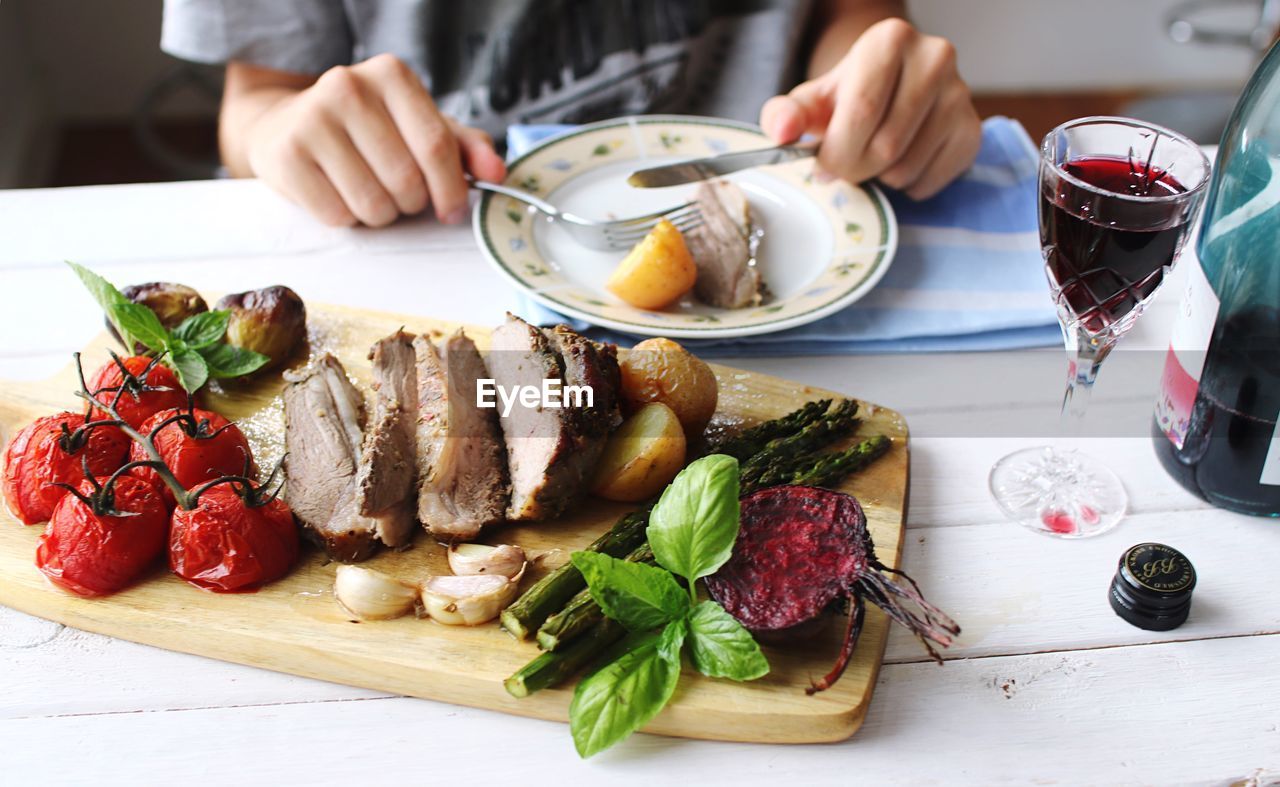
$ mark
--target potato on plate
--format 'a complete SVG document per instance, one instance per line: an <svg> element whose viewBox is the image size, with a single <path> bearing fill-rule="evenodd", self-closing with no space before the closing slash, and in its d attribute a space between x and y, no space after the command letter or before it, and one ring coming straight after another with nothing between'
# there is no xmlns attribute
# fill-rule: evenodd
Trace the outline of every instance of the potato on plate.
<svg viewBox="0 0 1280 787"><path fill-rule="evenodd" d="M691 437L701 434L714 414L718 403L718 385L714 374L709 366L676 342L665 338L654 338L640 342L620 360L623 399L629 410L634 410L650 402L661 402L672 409L683 426L686 434Z"/></svg>
<svg viewBox="0 0 1280 787"><path fill-rule="evenodd" d="M655 495L667 486L683 466L686 453L686 440L680 421L669 407L657 402L647 404L626 419L609 439L592 482L592 490L598 497L621 502L638 502Z"/></svg>
<svg viewBox="0 0 1280 787"><path fill-rule="evenodd" d="M670 221L663 219L628 254L614 271L606 283L606 288L631 306L644 309L661 309L675 301L694 286L696 275L696 265L679 230Z"/></svg>

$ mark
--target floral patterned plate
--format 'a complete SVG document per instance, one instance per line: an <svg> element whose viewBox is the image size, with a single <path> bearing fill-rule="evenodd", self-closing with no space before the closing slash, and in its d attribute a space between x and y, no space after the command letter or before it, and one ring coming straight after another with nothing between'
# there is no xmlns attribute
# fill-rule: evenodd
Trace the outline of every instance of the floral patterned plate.
<svg viewBox="0 0 1280 787"><path fill-rule="evenodd" d="M714 308L694 301L691 295L663 311L643 310L627 305L606 290L603 284L626 252L601 252L581 247L562 229L509 197L485 193L476 205L473 225L480 247L491 263L520 289L552 310L626 333L653 336L713 338L767 333L805 324L849 306L873 288L891 264L897 245L897 225L890 205L874 185L852 186L842 181L823 182L813 177L813 159L738 172L729 177L747 193L755 225L763 231L756 259L769 294L762 305L737 309ZM688 200L695 184L659 189L635 189L624 182L632 170L678 160L757 148L771 144L757 127L725 120L676 116L639 116L588 124L546 140L511 163L507 183L534 193L571 212L602 219L647 213Z"/></svg>

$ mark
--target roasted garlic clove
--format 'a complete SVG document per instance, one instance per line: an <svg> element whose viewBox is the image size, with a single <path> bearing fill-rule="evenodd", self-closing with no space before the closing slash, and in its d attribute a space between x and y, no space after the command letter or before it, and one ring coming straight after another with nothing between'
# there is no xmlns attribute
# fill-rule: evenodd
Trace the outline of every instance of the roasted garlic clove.
<svg viewBox="0 0 1280 787"><path fill-rule="evenodd" d="M423 608L430 617L445 625L477 625L496 619L501 611L515 599L518 591L519 577L509 578L495 574L478 574L463 576L442 576L432 577L423 585L421 596Z"/></svg>
<svg viewBox="0 0 1280 787"><path fill-rule="evenodd" d="M412 612L418 600L418 588L381 572L353 565L340 565L337 570L335 582L335 594L342 607L359 618L367 620L379 620L396 618Z"/></svg>
<svg viewBox="0 0 1280 787"><path fill-rule="evenodd" d="M523 571L527 561L524 550L518 546L508 545L492 546L468 543L452 545L448 551L448 560L451 571L457 576L482 575L498 575L509 578L518 577Z"/></svg>

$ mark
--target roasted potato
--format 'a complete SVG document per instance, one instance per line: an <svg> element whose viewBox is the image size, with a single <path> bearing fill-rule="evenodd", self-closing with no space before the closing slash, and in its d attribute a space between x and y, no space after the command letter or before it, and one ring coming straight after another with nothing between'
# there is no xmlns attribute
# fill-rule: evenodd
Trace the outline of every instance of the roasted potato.
<svg viewBox="0 0 1280 787"><path fill-rule="evenodd" d="M686 454L686 440L680 421L668 406L654 402L646 405L627 418L609 439L592 482L592 493L605 499L622 502L639 502L655 495L667 486L683 466Z"/></svg>
<svg viewBox="0 0 1280 787"><path fill-rule="evenodd" d="M676 342L665 338L653 338L641 342L625 354L620 363L622 382L622 397L629 410L634 410L650 402L661 402L672 409L682 424L686 434L691 437L700 435L714 415L718 401L718 385L714 374L708 365Z"/></svg>
<svg viewBox="0 0 1280 787"><path fill-rule="evenodd" d="M267 355L271 360L263 369L275 368L288 359L306 336L306 312L303 300L290 288L278 285L225 296L215 305L217 309L231 311L226 337L227 344Z"/></svg>
<svg viewBox="0 0 1280 787"><path fill-rule="evenodd" d="M120 293L130 301L144 305L153 311L166 329L172 330L190 316L208 311L207 303L197 291L185 285L166 282L148 282L123 288ZM118 333L108 318L107 326L112 336L120 341ZM148 349L139 344L131 351L138 354L146 353Z"/></svg>
<svg viewBox="0 0 1280 787"><path fill-rule="evenodd" d="M631 306L644 309L660 309L672 303L693 287L696 277L696 266L680 232L672 223L663 219L628 254L614 271L606 283L606 288Z"/></svg>

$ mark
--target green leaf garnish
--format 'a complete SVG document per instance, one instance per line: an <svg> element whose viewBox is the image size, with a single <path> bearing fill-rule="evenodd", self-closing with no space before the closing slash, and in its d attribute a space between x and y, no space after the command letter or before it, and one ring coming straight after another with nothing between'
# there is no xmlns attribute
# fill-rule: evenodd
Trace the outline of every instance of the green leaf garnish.
<svg viewBox="0 0 1280 787"><path fill-rule="evenodd" d="M112 321L121 331L123 336L126 332L155 353L167 352L171 344L168 332L151 309L144 305L127 301L110 305L107 314ZM128 351L133 352L132 345Z"/></svg>
<svg viewBox="0 0 1280 787"><path fill-rule="evenodd" d="M573 565L581 571L587 582L592 594L606 616L618 621L632 631L648 631L684 617L690 609L690 599L669 572L654 566L617 559L599 552L576 552L571 557Z"/></svg>
<svg viewBox="0 0 1280 787"><path fill-rule="evenodd" d="M737 537L739 520L738 481L739 469L737 459L728 455L713 454L693 462L680 472L664 492L652 511L647 529L648 540L660 565L692 582L715 571L728 560Z"/></svg>
<svg viewBox="0 0 1280 787"><path fill-rule="evenodd" d="M684 620L669 623L662 633L648 633L618 658L578 683L570 707L571 731L577 752L585 759L623 740L655 716L666 704L674 692L680 675L679 651L684 637Z"/></svg>
<svg viewBox="0 0 1280 787"><path fill-rule="evenodd" d="M217 310L199 313L188 317L172 331L173 335L184 342L186 346L192 349L203 349L212 345L222 339L225 334L230 320L231 312L227 310Z"/></svg>
<svg viewBox="0 0 1280 787"><path fill-rule="evenodd" d="M232 378L247 375L261 368L271 360L268 356L249 350L231 345L219 343L199 350L208 368L209 377L216 379Z"/></svg>
<svg viewBox="0 0 1280 787"><path fill-rule="evenodd" d="M691 659L695 667L704 675L741 681L754 680L769 673L769 665L755 640L742 624L713 600L705 600L695 607L688 618Z"/></svg>
<svg viewBox="0 0 1280 787"><path fill-rule="evenodd" d="M182 387L189 392L195 392L205 384L210 376L209 369L203 357L197 351L186 349L169 355L170 367L174 370Z"/></svg>

